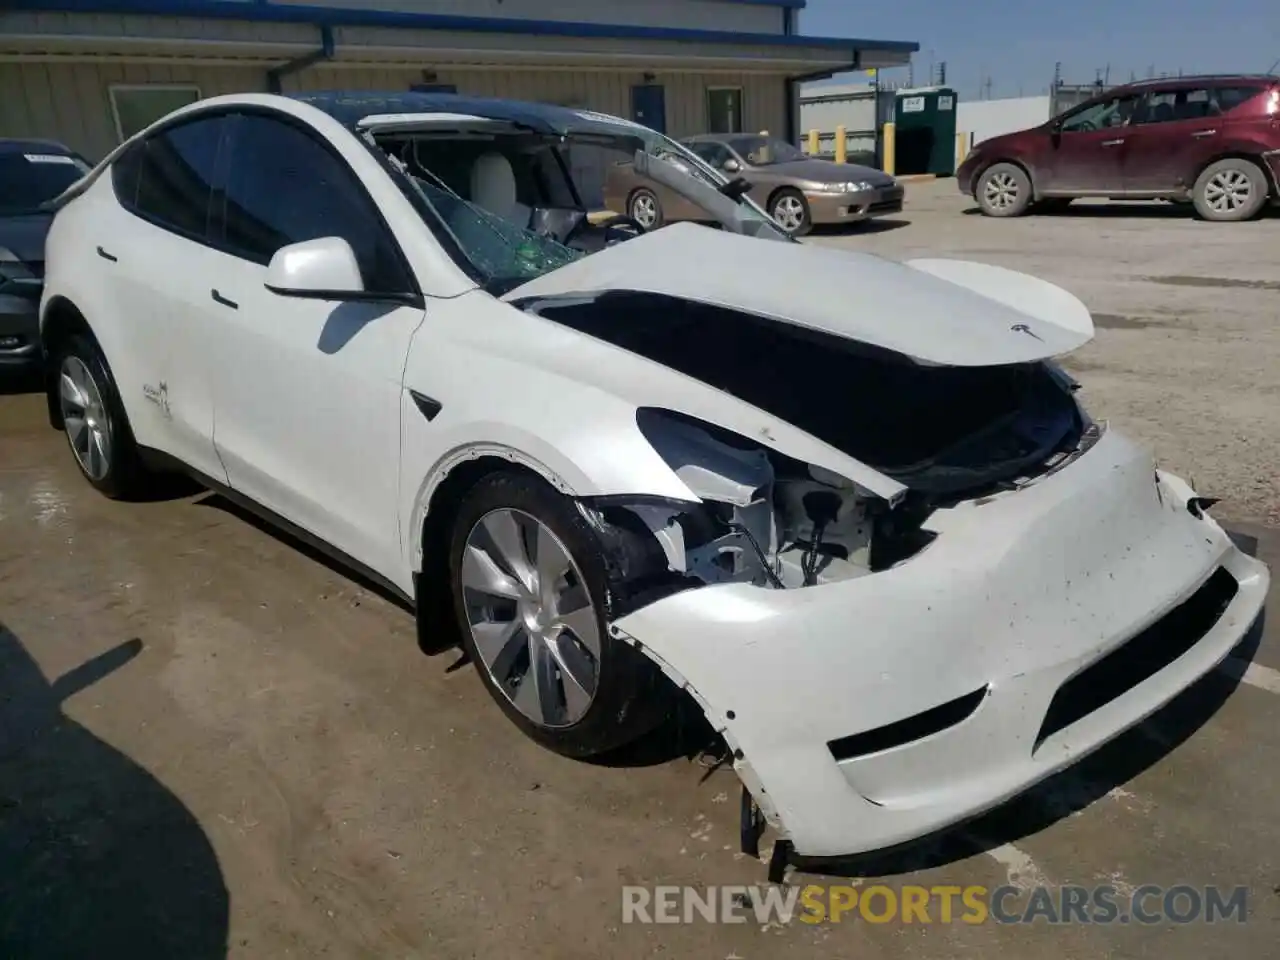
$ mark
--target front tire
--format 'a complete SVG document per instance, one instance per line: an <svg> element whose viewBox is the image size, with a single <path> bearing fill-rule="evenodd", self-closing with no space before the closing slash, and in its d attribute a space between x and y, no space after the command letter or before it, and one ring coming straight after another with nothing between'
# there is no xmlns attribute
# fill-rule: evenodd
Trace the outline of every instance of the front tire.
<svg viewBox="0 0 1280 960"><path fill-rule="evenodd" d="M76 463L85 479L98 491L113 499L131 499L145 494L150 478L141 461L114 379L98 344L88 335L77 334L68 338L56 355L56 393L62 425Z"/></svg>
<svg viewBox="0 0 1280 960"><path fill-rule="evenodd" d="M1021 167L1011 163L997 163L986 170L980 177L974 196L983 214L996 218L1017 217L1026 213L1032 201L1032 185L1029 177Z"/></svg>
<svg viewBox="0 0 1280 960"><path fill-rule="evenodd" d="M1251 219L1259 213L1266 202L1269 190L1268 178L1259 167L1251 161L1237 158L1228 158L1212 164L1203 171L1195 184L1192 195L1196 211L1205 220L1224 222L1237 222Z"/></svg>
<svg viewBox="0 0 1280 960"><path fill-rule="evenodd" d="M606 753L641 737L660 722L666 684L656 667L638 651L608 632L603 606L608 590L605 561L594 532L572 503L540 480L522 473L502 472L483 477L464 498L456 517L450 548L450 575L455 609L464 645L486 688L507 716L529 737L561 755L580 757Z"/></svg>
<svg viewBox="0 0 1280 960"><path fill-rule="evenodd" d="M801 193L793 189L783 189L773 197L770 209L771 217L789 234L796 237L807 235L812 227L811 215L808 203Z"/></svg>
<svg viewBox="0 0 1280 960"><path fill-rule="evenodd" d="M653 191L646 188L638 188L631 196L628 203L628 210L629 216L643 227L646 232L658 229L663 225L664 217L662 206L658 196Z"/></svg>

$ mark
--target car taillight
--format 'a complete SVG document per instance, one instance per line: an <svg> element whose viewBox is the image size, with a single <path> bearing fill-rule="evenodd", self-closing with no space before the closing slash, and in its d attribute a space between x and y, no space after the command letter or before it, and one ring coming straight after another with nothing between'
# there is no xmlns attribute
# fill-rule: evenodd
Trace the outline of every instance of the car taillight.
<svg viewBox="0 0 1280 960"><path fill-rule="evenodd" d="M1271 90L1268 97L1266 111L1268 115L1275 116L1280 114L1280 88L1276 88Z"/></svg>

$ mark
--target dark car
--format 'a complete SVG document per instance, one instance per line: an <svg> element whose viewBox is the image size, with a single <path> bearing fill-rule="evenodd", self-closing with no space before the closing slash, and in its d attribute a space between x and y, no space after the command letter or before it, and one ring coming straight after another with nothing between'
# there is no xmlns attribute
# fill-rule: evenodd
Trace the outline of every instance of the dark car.
<svg viewBox="0 0 1280 960"><path fill-rule="evenodd" d="M977 143L956 173L961 192L974 196L984 214L999 217L1017 216L1040 207L1063 206L1075 198L1158 199L1193 203L1199 215L1208 220L1240 221L1257 215L1269 199L1280 195L1280 77L1232 75L1146 81L1109 90L1038 127Z"/></svg>
<svg viewBox="0 0 1280 960"><path fill-rule="evenodd" d="M49 141L0 139L0 370L17 367L34 368L40 363L38 309L44 271L44 245L53 214L42 207L89 171L89 164L80 156L59 143Z"/></svg>
<svg viewBox="0 0 1280 960"><path fill-rule="evenodd" d="M699 135L681 141L683 145L730 178L741 177L751 185L751 196L791 235L803 235L815 224L847 224L903 211L903 188L893 177L877 169L810 157L791 143L764 135L748 134ZM648 230L673 221L693 219L706 214L638 174L625 162L609 170L605 188L606 207L625 212Z"/></svg>

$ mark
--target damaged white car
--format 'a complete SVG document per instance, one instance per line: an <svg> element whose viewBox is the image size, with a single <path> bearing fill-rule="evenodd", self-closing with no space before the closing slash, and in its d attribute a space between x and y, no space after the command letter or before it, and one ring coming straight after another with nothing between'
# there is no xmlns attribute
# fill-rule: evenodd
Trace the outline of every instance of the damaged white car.
<svg viewBox="0 0 1280 960"><path fill-rule="evenodd" d="M558 107L421 94L315 94L297 99L260 95L213 98L181 110L126 142L63 198L49 238L42 319L51 412L87 479L107 495L132 496L152 470L177 466L314 542L416 603L424 633L452 616L487 690L520 729L552 749L577 756L607 751L650 731L674 690L686 690L728 744L757 814L800 856L842 855L902 843L991 807L1118 735L1216 666L1258 617L1268 571L1234 547L1195 492L1078 404L1075 384L1052 361L1092 338L1087 309L1061 288L993 266L942 260L895 261L792 242L745 193L675 142L621 119ZM650 234L628 217L588 218L589 196L609 162L622 162L705 208L707 225L677 224Z"/></svg>

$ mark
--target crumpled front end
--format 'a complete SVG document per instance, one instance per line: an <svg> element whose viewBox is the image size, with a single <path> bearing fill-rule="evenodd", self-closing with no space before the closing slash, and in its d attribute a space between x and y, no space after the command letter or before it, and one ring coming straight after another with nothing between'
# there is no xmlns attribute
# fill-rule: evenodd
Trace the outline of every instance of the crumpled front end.
<svg viewBox="0 0 1280 960"><path fill-rule="evenodd" d="M1115 432L1105 432L1066 465L1018 487L932 509L919 526L920 539L902 558L860 575L815 579L803 590L730 573L720 582L678 591L619 616L612 624L694 695L735 752L736 769L771 824L805 856L834 856L878 849L924 835L992 807L1091 751L1150 714L1219 663L1244 635L1261 610L1269 579L1265 566L1239 552L1180 479L1157 471L1150 457ZM743 507L741 557L763 535L746 518L754 501L749 481L738 490ZM791 578L810 577L802 556ZM851 548L860 536L856 523L847 531ZM849 549L844 562L868 563Z"/></svg>

